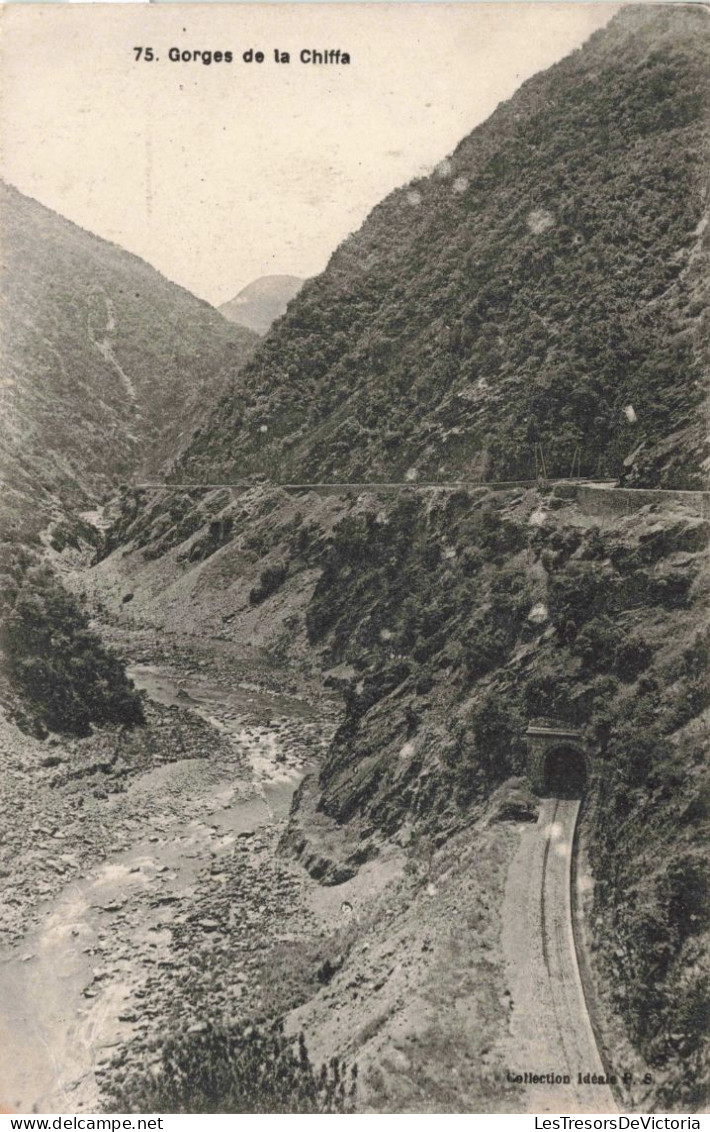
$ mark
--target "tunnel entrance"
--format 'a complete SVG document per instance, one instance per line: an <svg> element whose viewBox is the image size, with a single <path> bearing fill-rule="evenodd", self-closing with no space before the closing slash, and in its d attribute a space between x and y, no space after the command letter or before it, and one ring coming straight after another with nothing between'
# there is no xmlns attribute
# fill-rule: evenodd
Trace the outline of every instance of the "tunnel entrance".
<svg viewBox="0 0 710 1132"><path fill-rule="evenodd" d="M586 783L586 768L584 756L580 749L572 746L558 746L549 750L545 756L543 774L543 794L547 796L570 799L577 799L582 797Z"/></svg>

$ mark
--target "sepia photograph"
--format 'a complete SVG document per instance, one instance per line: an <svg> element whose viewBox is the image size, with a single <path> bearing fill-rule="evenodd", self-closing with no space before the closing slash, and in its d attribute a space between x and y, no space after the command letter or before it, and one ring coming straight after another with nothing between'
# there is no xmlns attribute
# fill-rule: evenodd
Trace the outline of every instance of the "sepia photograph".
<svg viewBox="0 0 710 1132"><path fill-rule="evenodd" d="M710 8L696 3L356 3L4 3L0 12L0 1112L9 1114L676 1114L672 1127L696 1129L710 1106L710 267Z"/></svg>

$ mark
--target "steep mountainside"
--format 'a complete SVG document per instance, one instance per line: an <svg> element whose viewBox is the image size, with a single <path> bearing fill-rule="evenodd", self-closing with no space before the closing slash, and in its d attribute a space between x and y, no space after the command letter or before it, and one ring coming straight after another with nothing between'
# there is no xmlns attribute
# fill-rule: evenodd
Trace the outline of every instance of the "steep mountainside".
<svg viewBox="0 0 710 1132"><path fill-rule="evenodd" d="M263 471L276 481L468 478L504 479L536 474L536 444L549 473L618 474L627 455L637 451L631 482L697 487L708 478L704 429L708 368L707 314L708 14L702 7L636 6L625 10L577 52L529 82L458 146L432 175L392 193L336 252L324 274L308 282L240 376L250 395L229 389L174 470L175 480L226 479Z"/></svg>
<svg viewBox="0 0 710 1132"><path fill-rule="evenodd" d="M288 275L274 275L259 278L240 291L235 298L221 305L219 309L226 318L259 334L267 333L273 322L284 314L289 303L300 291L305 281L299 277Z"/></svg>
<svg viewBox="0 0 710 1132"><path fill-rule="evenodd" d="M257 339L248 331L230 324L213 308L167 280L140 259L83 230L5 184L0 195L2 214L2 471L5 508L25 519L38 507L45 513L60 504L86 505L133 473L154 471L175 449L181 437L221 388L224 374L240 367Z"/></svg>

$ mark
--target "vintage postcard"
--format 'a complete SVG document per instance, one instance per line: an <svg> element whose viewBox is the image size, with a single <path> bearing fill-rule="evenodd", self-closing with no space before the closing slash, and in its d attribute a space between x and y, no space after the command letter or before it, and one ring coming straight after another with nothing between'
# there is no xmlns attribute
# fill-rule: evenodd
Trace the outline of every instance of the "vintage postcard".
<svg viewBox="0 0 710 1132"><path fill-rule="evenodd" d="M710 13L703 4L573 3L6 4L0 8L1 319L0 746L3 822L0 918L0 1105L7 1114L675 1114L644 1126L696 1129L710 1097L709 684L708 210Z"/></svg>

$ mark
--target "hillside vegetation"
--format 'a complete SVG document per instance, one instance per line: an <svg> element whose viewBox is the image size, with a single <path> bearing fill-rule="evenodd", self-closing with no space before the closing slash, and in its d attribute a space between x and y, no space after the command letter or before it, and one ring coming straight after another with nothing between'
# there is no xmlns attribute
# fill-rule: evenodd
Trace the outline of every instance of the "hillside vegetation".
<svg viewBox="0 0 710 1132"><path fill-rule="evenodd" d="M8 543L0 550L0 649L4 662L3 678L0 682L0 703L13 720L24 729L46 738L48 730L76 735L90 734L92 724L120 724L128 728L145 722L141 702L118 657L104 646L98 634L90 628L89 615L35 551L29 551L21 545Z"/></svg>
<svg viewBox="0 0 710 1132"><path fill-rule="evenodd" d="M78 227L9 186L1 185L3 256L1 321L2 349L2 424L0 434L0 466L4 483L3 517L23 526L44 524L48 516L68 506L90 507L120 482L137 474L154 473L175 450L185 432L221 391L225 372L235 373L257 339L251 332L229 323L213 308L167 280L142 260Z"/></svg>
<svg viewBox="0 0 710 1132"><path fill-rule="evenodd" d="M233 387L227 390L174 469L174 480L214 482L262 471L277 482L534 477L541 447L547 474L618 475L627 456L636 451L630 483L695 487L707 481L705 429L708 370L707 293L708 13L703 7L635 7L626 9L576 53L531 80L465 139L431 176L402 187L377 206L359 231L335 252L325 273L306 284Z"/></svg>

